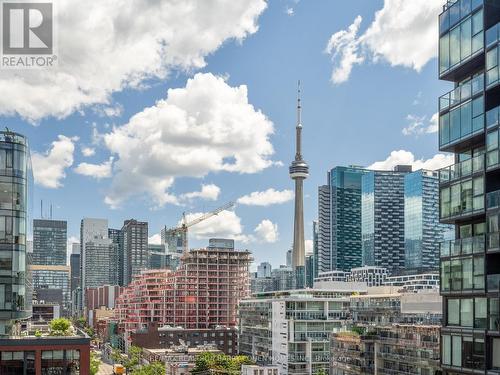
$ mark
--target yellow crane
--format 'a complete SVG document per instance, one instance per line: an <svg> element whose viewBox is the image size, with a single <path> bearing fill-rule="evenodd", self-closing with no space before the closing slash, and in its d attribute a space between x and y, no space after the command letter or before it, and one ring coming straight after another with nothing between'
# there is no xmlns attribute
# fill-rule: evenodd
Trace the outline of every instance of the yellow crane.
<svg viewBox="0 0 500 375"><path fill-rule="evenodd" d="M235 204L235 202L228 202L222 206L212 211L202 215L188 222L186 218L185 211L183 214L182 223L179 227L167 229L165 226L165 235L170 237L175 235L176 236L181 236L183 252L187 253L189 249L188 246L188 229L193 226L212 217L217 215L222 212L233 207Z"/></svg>

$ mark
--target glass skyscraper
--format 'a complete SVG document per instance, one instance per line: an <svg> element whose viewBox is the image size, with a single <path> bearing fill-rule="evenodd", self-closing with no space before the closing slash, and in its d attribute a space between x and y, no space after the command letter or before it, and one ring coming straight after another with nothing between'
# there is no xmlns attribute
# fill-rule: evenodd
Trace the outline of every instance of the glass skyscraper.
<svg viewBox="0 0 500 375"><path fill-rule="evenodd" d="M0 335L9 334L12 325L15 321L28 318L31 314L31 297L29 286L29 275L27 271L26 238L28 226L29 201L32 178L29 150L26 138L19 134L3 130L0 134Z"/></svg>
<svg viewBox="0 0 500 375"><path fill-rule="evenodd" d="M375 266L387 268L390 273L397 272L404 269L405 263L404 228L405 223L404 206L404 176L412 169L404 166L398 166L395 171L367 171L362 177L361 218L362 262L364 266Z"/></svg>
<svg viewBox="0 0 500 375"><path fill-rule="evenodd" d="M365 168L353 167L337 167L331 170L329 174L330 195L330 237L331 245L329 254L330 266L328 270L320 269L319 271L337 270L350 271L350 269L361 266L362 260L361 227L361 187L362 177L366 172ZM320 257L325 251L321 246L320 241ZM320 260L319 264L325 263ZM320 236L322 230L320 226Z"/></svg>
<svg viewBox="0 0 500 375"><path fill-rule="evenodd" d="M40 265L66 265L67 257L67 222L60 220L34 219L33 222L33 264Z"/></svg>
<svg viewBox="0 0 500 375"><path fill-rule="evenodd" d="M445 2L439 18L439 78L453 83L453 88L439 98L439 151L455 153L455 164L440 170L440 216L442 223L455 224L455 239L441 243L441 293L443 297L443 326L441 330L441 363L444 374L498 374L500 370L500 246L499 242L500 188L499 140L498 136L500 99L499 78L500 4L500 0L462 0Z"/></svg>
<svg viewBox="0 0 500 375"><path fill-rule="evenodd" d="M404 176L404 237L405 259L405 269L411 271L425 272L431 270L439 270L439 243L452 235L452 226L439 223L439 183L438 172L425 170L420 170Z"/></svg>

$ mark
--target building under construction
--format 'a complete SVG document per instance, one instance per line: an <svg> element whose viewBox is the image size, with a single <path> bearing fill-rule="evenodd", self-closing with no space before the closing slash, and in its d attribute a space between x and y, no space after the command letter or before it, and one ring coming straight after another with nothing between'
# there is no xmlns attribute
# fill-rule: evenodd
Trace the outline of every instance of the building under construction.
<svg viewBox="0 0 500 375"><path fill-rule="evenodd" d="M140 275L135 276L132 282L116 300L115 315L127 341L131 332L146 329L152 321L159 325L167 325L189 329L205 329L220 326L232 327L237 325L237 308L239 300L249 296L250 292L249 277L249 266L252 259L249 251L238 251L229 249L210 248L192 250L182 255L178 270L172 271L167 269L142 271Z"/></svg>

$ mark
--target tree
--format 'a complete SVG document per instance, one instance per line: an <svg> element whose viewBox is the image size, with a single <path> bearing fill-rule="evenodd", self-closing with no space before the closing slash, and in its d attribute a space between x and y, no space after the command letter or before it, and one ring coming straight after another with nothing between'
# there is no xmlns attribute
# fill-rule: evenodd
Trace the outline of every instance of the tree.
<svg viewBox="0 0 500 375"><path fill-rule="evenodd" d="M114 363L121 364L123 364L123 357L121 353L118 349L114 348L111 353L111 359L112 359Z"/></svg>
<svg viewBox="0 0 500 375"><path fill-rule="evenodd" d="M131 371L133 372L135 368L139 365L142 352L142 350L140 347L132 345L129 349L128 355L128 359L125 360L123 364L127 370L127 371Z"/></svg>
<svg viewBox="0 0 500 375"><path fill-rule="evenodd" d="M96 375L99 370L99 369L101 362L98 356L93 352L91 352L90 359L90 375Z"/></svg>
<svg viewBox="0 0 500 375"><path fill-rule="evenodd" d="M231 374L239 374L241 370L241 366L244 364L254 364L254 362L248 357L240 355L238 356L232 357L228 355L215 353L211 352L204 352L196 358L195 362L195 366L191 372L193 373L201 373L209 371L218 371Z"/></svg>
<svg viewBox="0 0 500 375"><path fill-rule="evenodd" d="M70 326L71 328L71 323L68 319L62 318L56 318L58 319L53 319L49 324L50 335L53 336L65 336L69 334Z"/></svg>
<svg viewBox="0 0 500 375"><path fill-rule="evenodd" d="M316 372L315 371L315 375L328 375L328 374L325 369L322 368L320 369Z"/></svg>
<svg viewBox="0 0 500 375"><path fill-rule="evenodd" d="M133 375L165 375L166 371L165 366L163 363L159 362L154 362L154 363L137 368L133 371Z"/></svg>

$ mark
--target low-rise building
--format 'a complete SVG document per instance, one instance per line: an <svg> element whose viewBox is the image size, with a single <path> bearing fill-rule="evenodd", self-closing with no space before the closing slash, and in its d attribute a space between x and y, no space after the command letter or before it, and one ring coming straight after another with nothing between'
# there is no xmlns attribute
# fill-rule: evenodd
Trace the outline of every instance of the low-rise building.
<svg viewBox="0 0 500 375"><path fill-rule="evenodd" d="M209 345L196 347L197 348L188 348L182 345L177 347L173 347L168 349L160 348L144 348L142 354L143 359L146 363L161 362L165 364L166 371L166 375L189 375L195 364L196 358L203 353L210 352L216 354L221 354L221 351Z"/></svg>
<svg viewBox="0 0 500 375"><path fill-rule="evenodd" d="M274 365L279 367L281 374L313 374L322 369L329 372L330 338L330 332L341 331L349 316L350 297L352 293L359 293L358 289L329 290L309 289L274 292L256 294L253 298L240 301L239 308L239 352L252 358L260 365Z"/></svg>
<svg viewBox="0 0 500 375"><path fill-rule="evenodd" d="M438 273L423 273L421 274L416 274L393 276L387 277L387 278L384 284L390 286L394 286L398 287L403 290L409 292L417 292L423 290L439 290L439 281L440 277Z"/></svg>
<svg viewBox="0 0 500 375"><path fill-rule="evenodd" d="M90 374L90 338L84 335L75 334L70 336L46 336L38 337L25 335L21 336L0 337L0 374L5 375L13 375L24 374L28 375L41 374Z"/></svg>
<svg viewBox="0 0 500 375"><path fill-rule="evenodd" d="M375 337L372 335L360 335L359 333L351 331L343 331L345 332L332 333L330 345L331 350L330 363L330 375L371 375L375 373L375 362L374 357Z"/></svg>
<svg viewBox="0 0 500 375"><path fill-rule="evenodd" d="M236 327L221 327L202 329L185 329L181 327L165 326L159 327L155 324L150 324L147 330L141 330L131 333L131 343L142 348L168 348L184 344L188 347L197 347L201 345L211 345L226 354L231 355L237 354L237 339L238 333Z"/></svg>
<svg viewBox="0 0 500 375"><path fill-rule="evenodd" d="M374 266L364 266L351 269L348 278L349 281L361 282L365 282L368 287L379 286L384 285L389 273L387 268Z"/></svg>
<svg viewBox="0 0 500 375"><path fill-rule="evenodd" d="M249 365L242 365L241 371L241 375L279 375L279 368L276 366L271 366Z"/></svg>

